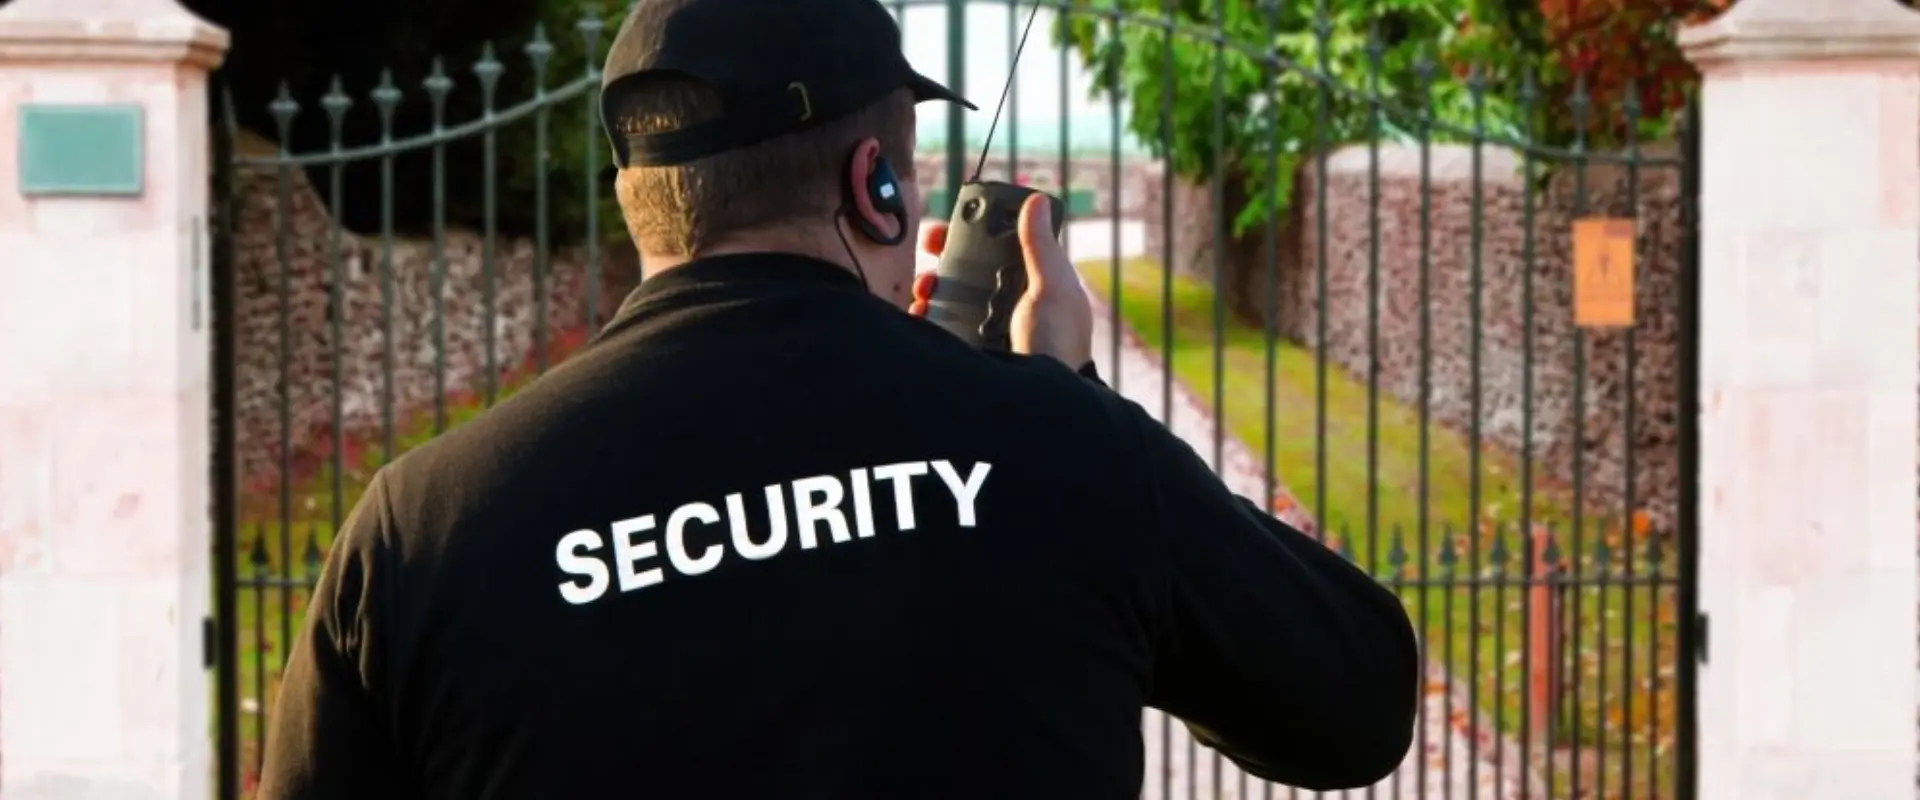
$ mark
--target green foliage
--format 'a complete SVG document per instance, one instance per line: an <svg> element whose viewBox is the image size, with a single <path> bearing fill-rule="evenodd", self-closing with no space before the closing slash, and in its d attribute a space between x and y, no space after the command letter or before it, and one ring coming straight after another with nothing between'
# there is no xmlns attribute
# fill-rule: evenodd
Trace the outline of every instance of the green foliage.
<svg viewBox="0 0 1920 800"><path fill-rule="evenodd" d="M1286 212L1298 168L1317 153L1377 136L1382 140L1463 140L1479 135L1499 139L1519 139L1521 115L1516 105L1499 93L1472 90L1475 82L1446 69L1491 43L1461 39L1458 24L1473 0L1385 0L1364 5L1310 0L1183 0L1175 5L1156 0L1074 0L1054 32L1056 40L1075 49L1094 76L1095 95L1130 101L1129 128L1184 178L1203 181L1219 171L1229 180L1242 180L1250 202L1236 213L1234 232L1240 234ZM1482 86L1506 77L1489 73Z"/></svg>

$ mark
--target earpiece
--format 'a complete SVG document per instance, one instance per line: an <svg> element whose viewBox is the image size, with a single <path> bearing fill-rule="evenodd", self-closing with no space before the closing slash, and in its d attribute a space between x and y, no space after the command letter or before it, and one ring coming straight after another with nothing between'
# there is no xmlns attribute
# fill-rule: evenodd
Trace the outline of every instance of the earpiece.
<svg viewBox="0 0 1920 800"><path fill-rule="evenodd" d="M877 157L864 189L868 199L876 211L892 217L898 224L898 232L890 235L858 212L857 206L853 201L851 184L846 185L849 222L866 238L885 247L899 245L910 236L904 198L897 176L886 157Z"/></svg>
<svg viewBox="0 0 1920 800"><path fill-rule="evenodd" d="M876 209L886 213L900 215L904 214L904 202L896 175L889 161L883 157L877 157L874 169L869 178L869 195Z"/></svg>

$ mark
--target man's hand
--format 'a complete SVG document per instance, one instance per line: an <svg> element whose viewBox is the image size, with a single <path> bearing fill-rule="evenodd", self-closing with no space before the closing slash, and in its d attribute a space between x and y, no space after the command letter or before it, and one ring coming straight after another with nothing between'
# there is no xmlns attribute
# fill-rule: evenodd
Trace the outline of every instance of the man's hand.
<svg viewBox="0 0 1920 800"><path fill-rule="evenodd" d="M1010 346L1015 353L1050 356L1076 370L1092 361L1092 308L1083 283L1059 240L1051 234L1051 206L1045 197L1036 193L1023 205L1018 228L1027 274L1027 293L1017 302L1009 323ZM938 278L934 273L922 273L915 278L910 314L925 316ZM941 223L931 224L922 246L926 253L939 257L946 243L947 226Z"/></svg>

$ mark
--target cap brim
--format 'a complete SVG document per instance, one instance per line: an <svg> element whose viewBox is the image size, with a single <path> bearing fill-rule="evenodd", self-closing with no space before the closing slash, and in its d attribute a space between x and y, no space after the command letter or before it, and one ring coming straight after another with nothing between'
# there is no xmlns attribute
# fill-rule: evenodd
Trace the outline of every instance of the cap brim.
<svg viewBox="0 0 1920 800"><path fill-rule="evenodd" d="M978 110L977 106L947 87L916 72L909 79L908 87L911 91L915 102L944 101L958 104L970 110Z"/></svg>

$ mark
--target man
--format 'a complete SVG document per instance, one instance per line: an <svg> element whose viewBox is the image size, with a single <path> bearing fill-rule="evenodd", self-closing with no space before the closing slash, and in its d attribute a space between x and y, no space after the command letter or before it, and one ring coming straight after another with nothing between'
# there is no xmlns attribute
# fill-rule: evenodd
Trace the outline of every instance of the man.
<svg viewBox="0 0 1920 800"><path fill-rule="evenodd" d="M1410 744L1419 673L1412 627L1397 599L1325 548L1230 494L1186 445L1092 376L1090 305L1038 202L1018 220L1032 287L1011 323L1016 355L985 355L903 308L923 313L930 284L912 280L918 200L910 170L917 100L963 101L907 66L894 23L874 0L641 0L611 47L603 103L621 165L617 194L647 269L642 283L592 346L494 410L381 470L332 548L274 709L260 797L271 800L414 798L1135 798L1142 780L1141 708L1162 707L1252 774L1316 790L1368 785L1394 770Z"/></svg>

